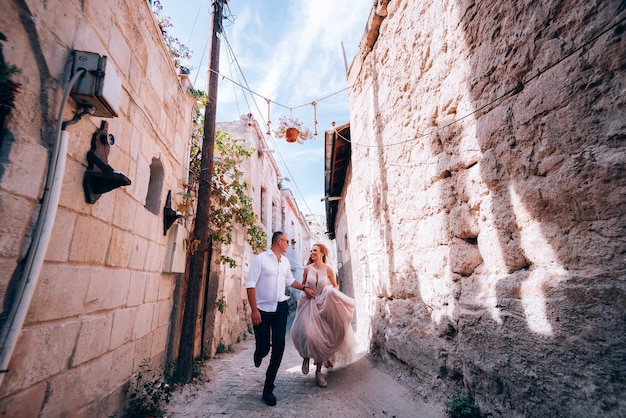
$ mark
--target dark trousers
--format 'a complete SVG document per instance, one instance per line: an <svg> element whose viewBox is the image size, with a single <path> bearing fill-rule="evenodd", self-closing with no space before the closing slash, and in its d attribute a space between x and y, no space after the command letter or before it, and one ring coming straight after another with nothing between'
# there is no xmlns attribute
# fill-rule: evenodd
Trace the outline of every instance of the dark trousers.
<svg viewBox="0 0 626 418"><path fill-rule="evenodd" d="M274 382L283 357L288 314L288 301L278 303L276 312L270 312L260 311L262 321L259 326L254 326L255 339L256 343L256 355L263 359L270 351L270 341L271 343L271 353L270 362L266 374L266 378L264 388L264 392L271 392L274 388Z"/></svg>

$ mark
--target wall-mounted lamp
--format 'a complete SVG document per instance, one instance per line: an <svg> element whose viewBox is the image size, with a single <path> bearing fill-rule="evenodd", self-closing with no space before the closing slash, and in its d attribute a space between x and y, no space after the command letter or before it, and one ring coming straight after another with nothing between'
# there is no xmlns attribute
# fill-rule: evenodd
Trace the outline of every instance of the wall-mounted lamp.
<svg viewBox="0 0 626 418"><path fill-rule="evenodd" d="M166 199L166 203L163 212L163 216L164 228L163 235L166 235L169 229L177 219L182 218L182 213L178 211L174 211L171 207L171 190L168 190L167 198Z"/></svg>
<svg viewBox="0 0 626 418"><path fill-rule="evenodd" d="M91 148L87 155L88 166L83 179L83 187L87 203L95 203L99 198L101 194L108 192L122 186L127 186L131 184L131 180L126 177L122 172L113 169L108 163L108 156L110 148L114 143L115 139L113 135L108 133L108 121L102 121L100 129L96 130L92 137Z"/></svg>

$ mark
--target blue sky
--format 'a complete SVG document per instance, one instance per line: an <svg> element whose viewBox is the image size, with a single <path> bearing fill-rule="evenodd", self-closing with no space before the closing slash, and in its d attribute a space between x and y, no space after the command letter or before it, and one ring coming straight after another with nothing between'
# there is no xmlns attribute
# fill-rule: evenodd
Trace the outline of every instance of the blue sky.
<svg viewBox="0 0 626 418"><path fill-rule="evenodd" d="M238 120L240 115L252 113L265 133L267 129L267 99L271 100L270 116L272 130L277 127L279 116L291 116L299 118L312 132L314 128L314 108L310 103L317 102L316 112L318 137L303 144L289 144L273 135L265 140L275 149L274 157L283 176L291 180L283 184L292 190L303 213L324 214L324 204L320 200L324 195L324 131L331 129L333 120L339 125L349 122L349 114L344 53L349 66L358 50L372 5L369 0L282 0L230 0L226 12L230 19L224 21L225 36L221 41L220 74L249 87L245 89L222 77L219 83L217 113L217 122ZM173 27L168 30L194 52L188 63L193 69L190 78L196 89L206 89L211 15L211 2L207 0L161 0L164 14L170 17Z"/></svg>

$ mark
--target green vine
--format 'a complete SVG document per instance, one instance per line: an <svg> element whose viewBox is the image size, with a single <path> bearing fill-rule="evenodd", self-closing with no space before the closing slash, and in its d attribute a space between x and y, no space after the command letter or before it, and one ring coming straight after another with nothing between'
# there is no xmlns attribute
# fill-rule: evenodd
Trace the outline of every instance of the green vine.
<svg viewBox="0 0 626 418"><path fill-rule="evenodd" d="M232 243L232 234L236 225L242 225L246 233L247 242L251 245L253 252L257 253L265 248L267 236L264 230L257 225L257 216L254 212L252 199L248 195L251 186L245 181L245 174L240 168L241 160L253 156L254 149L247 149L236 142L225 132L217 131L215 135L215 143L209 220L210 226L210 237L213 244L213 248L219 256L220 262L233 268L237 265L236 260L222 253L222 249ZM192 217L198 188L201 163L201 145L203 137L203 116L201 111L205 104L206 93L197 90L194 95L198 100L197 112L193 122L193 130L191 139L190 160L190 172L189 181L183 184L182 202L177 209L187 218ZM191 237L187 243L189 251L194 252L199 242Z"/></svg>

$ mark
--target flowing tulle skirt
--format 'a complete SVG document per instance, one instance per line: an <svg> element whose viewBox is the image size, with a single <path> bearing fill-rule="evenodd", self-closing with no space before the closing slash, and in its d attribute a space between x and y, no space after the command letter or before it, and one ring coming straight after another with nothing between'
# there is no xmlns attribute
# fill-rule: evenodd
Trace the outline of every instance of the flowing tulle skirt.
<svg viewBox="0 0 626 418"><path fill-rule="evenodd" d="M295 347L303 358L312 358L319 363L329 359L336 368L346 365L356 360L356 341L351 325L355 304L355 300L329 285L325 287L316 298L310 298L303 294L299 299L295 318L291 328L291 336Z"/></svg>

